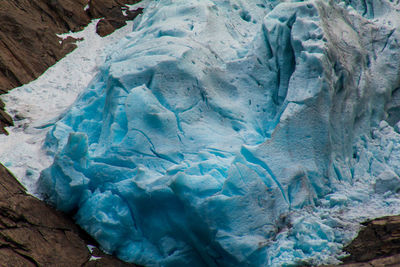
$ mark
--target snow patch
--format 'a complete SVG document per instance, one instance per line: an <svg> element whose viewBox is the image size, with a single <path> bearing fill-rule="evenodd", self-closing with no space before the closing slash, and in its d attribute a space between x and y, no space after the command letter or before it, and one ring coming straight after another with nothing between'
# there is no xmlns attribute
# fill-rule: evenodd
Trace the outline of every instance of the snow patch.
<svg viewBox="0 0 400 267"><path fill-rule="evenodd" d="M102 257L97 257L92 255L89 260L90 261L94 261L102 259Z"/></svg>
<svg viewBox="0 0 400 267"><path fill-rule="evenodd" d="M92 254L94 249L97 248L95 246L91 245L87 245L87 247L90 253Z"/></svg>
<svg viewBox="0 0 400 267"><path fill-rule="evenodd" d="M97 73L100 65L104 62L106 55L110 52L110 47L121 40L127 33L131 32L133 21L127 22L128 25L103 38L99 37L96 33L95 27L98 20L94 20L81 32L61 34L59 36L64 39L70 36L82 40L77 43L78 48L50 68L36 80L28 84L12 90L7 94L0 96L6 105L6 111L13 116L15 126L7 128L10 134L9 136L0 135L0 162L7 166L11 171L27 189L29 193L34 193L41 170L49 166L53 160L42 148L47 131L62 115L71 105L79 94L88 84Z"/></svg>

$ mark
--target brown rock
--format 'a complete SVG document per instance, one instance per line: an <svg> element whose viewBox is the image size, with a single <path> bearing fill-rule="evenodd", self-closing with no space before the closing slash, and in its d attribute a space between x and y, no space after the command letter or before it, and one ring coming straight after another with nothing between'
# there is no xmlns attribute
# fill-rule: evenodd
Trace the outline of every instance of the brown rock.
<svg viewBox="0 0 400 267"><path fill-rule="evenodd" d="M111 34L114 30L122 27L126 25L125 21L133 19L142 12L141 8L135 11L130 11L126 8L124 8L126 12L126 17L122 11L121 6L125 6L125 4L134 4L140 2L139 0L122 1L114 0L99 0L95 1L89 1L89 8L87 11L90 17L95 18L104 18L100 20L96 26L96 31L101 37Z"/></svg>
<svg viewBox="0 0 400 267"><path fill-rule="evenodd" d="M96 33L101 36L103 37L112 33L117 27L119 28L127 24L122 20L114 20L106 19L102 19L97 23L96 28Z"/></svg>
<svg viewBox="0 0 400 267"><path fill-rule="evenodd" d="M92 240L64 214L55 210L41 201L25 193L25 190L4 167L0 164L0 265L13 267L24 266L55 266L59 267L84 266L136 266L136 265L125 263L111 256L105 254L98 249L94 249L91 254L87 247L88 243L96 245L96 243ZM93 255L98 260L90 260Z"/></svg>
<svg viewBox="0 0 400 267"><path fill-rule="evenodd" d="M344 248L344 251L348 252L350 255L342 259L344 263L339 266L352 267L396 267L400 266L400 216L388 216L367 221L363 223L364 226L361 230L358 235L349 245ZM324 267L332 267L335 265L328 265Z"/></svg>
<svg viewBox="0 0 400 267"><path fill-rule="evenodd" d="M364 262L358 262L341 264L340 266L347 267L396 267L400 266L400 253L396 255L379 258L372 260ZM332 267L335 265L327 265L323 267Z"/></svg>
<svg viewBox="0 0 400 267"><path fill-rule="evenodd" d="M7 0L1 2L0 10L0 90L5 91L9 89L26 83L37 77L58 60L72 50L63 46L63 43L58 43L62 39L57 37L56 33L60 33L79 30L89 23L90 19L83 10L85 0L46 1L40 0L29 0L15 1Z"/></svg>
<svg viewBox="0 0 400 267"><path fill-rule="evenodd" d="M142 0L89 0L89 8L87 11L89 17L94 18L103 18L124 19L125 17L122 12L122 6L125 10L126 8L125 4L126 5L130 5L135 4L141 1ZM133 17L129 17L128 19L133 19Z"/></svg>
<svg viewBox="0 0 400 267"><path fill-rule="evenodd" d="M388 216L377 219L368 221L362 224L365 226L359 233L356 239L343 250L351 254L347 257L343 261L350 262L354 262L367 261L381 257L389 256L397 254L400 254L400 216Z"/></svg>

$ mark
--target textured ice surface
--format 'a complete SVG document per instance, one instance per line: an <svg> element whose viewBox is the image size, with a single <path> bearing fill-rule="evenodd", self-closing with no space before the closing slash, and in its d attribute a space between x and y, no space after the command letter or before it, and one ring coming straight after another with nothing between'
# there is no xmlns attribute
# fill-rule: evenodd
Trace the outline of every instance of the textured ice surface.
<svg viewBox="0 0 400 267"><path fill-rule="evenodd" d="M95 78L61 120L57 122L48 135L46 145L54 157L54 164L44 171L39 181L41 190L51 202L64 211L76 211L77 222L97 240L106 251L114 253L124 260L150 266L280 266L307 261L312 263L333 262L342 245L355 235L355 223L363 218L355 215L361 208L373 211L371 216L398 211L399 202L396 198L400 169L400 136L397 132L400 106L399 75L400 68L398 3L394 1L310 1L300 2L220 0L159 0L152 3L135 25L134 30L116 46Z"/></svg>

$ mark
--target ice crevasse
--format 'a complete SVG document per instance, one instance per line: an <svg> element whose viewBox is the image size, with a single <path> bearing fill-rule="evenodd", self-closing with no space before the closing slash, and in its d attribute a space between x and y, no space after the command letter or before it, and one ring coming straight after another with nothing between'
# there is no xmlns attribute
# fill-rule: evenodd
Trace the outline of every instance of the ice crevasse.
<svg viewBox="0 0 400 267"><path fill-rule="evenodd" d="M135 23L133 31L116 46L94 79L64 116L49 130L45 148L54 155L54 163L42 172L39 184L41 194L58 208L75 214L76 221L97 240L105 251L115 254L123 260L147 266L282 266L307 262L312 263L335 262L335 256L354 233L344 231L345 221L318 212L322 210L343 209L356 203L368 203L373 195L393 196L400 187L400 136L397 132L400 104L399 3L390 0L348 1L196 0L155 0Z"/></svg>

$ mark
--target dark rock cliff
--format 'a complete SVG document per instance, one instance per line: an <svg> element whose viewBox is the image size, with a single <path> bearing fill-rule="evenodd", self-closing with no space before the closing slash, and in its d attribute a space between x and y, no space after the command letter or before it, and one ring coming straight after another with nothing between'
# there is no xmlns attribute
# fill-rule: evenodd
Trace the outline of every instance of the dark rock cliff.
<svg viewBox="0 0 400 267"><path fill-rule="evenodd" d="M354 241L343 249L350 254L350 255L344 259L345 266L351 267L394 266L400 266L400 216L387 216L369 221L363 223L363 227Z"/></svg>
<svg viewBox="0 0 400 267"><path fill-rule="evenodd" d="M362 224L362 228L355 239L348 245L344 249L349 255L342 259L343 263L339 266L350 267L387 267L391 266L395 267L400 266L400 215L398 216L387 216L367 221ZM332 267L336 265L327 265L323 267Z"/></svg>

